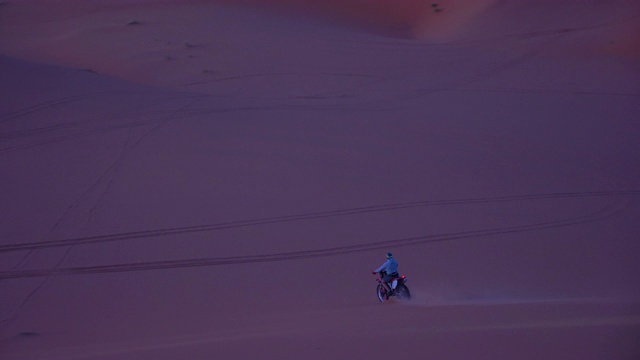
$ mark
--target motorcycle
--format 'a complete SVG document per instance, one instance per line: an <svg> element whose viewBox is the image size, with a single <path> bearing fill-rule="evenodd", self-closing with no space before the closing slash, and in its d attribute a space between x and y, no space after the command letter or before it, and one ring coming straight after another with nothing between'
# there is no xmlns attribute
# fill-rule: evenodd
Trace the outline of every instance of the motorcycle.
<svg viewBox="0 0 640 360"><path fill-rule="evenodd" d="M376 291L377 296L379 301L383 302L394 296L401 300L409 300L411 297L410 291L406 285L407 279L405 275L400 276L400 275L395 276L391 281L387 283L392 290L387 297L387 292L385 287L384 287L382 279L386 276L386 272L383 271L376 274L378 274L377 280L378 284Z"/></svg>

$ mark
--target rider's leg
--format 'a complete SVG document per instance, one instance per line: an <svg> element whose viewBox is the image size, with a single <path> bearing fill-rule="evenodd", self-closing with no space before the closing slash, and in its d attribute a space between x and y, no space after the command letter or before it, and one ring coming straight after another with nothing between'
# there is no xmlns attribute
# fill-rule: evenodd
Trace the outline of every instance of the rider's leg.
<svg viewBox="0 0 640 360"><path fill-rule="evenodd" d="M388 294L392 292L391 286L390 286L389 282L392 281L393 277L387 275L382 279L382 283L384 287Z"/></svg>

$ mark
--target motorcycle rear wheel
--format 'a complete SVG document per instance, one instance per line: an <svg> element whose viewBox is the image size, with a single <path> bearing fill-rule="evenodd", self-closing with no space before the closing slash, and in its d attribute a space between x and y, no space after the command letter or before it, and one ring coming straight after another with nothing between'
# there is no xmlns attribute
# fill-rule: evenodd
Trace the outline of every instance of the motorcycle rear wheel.
<svg viewBox="0 0 640 360"><path fill-rule="evenodd" d="M399 284L395 290L395 293L398 298L402 300L410 300L411 296L409 289L403 284Z"/></svg>

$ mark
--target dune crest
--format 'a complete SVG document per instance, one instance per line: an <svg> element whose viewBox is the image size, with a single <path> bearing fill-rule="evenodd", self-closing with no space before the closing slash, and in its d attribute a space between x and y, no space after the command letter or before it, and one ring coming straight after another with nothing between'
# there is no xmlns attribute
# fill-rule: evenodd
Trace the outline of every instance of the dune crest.
<svg viewBox="0 0 640 360"><path fill-rule="evenodd" d="M237 1L213 0L219 3L265 7L287 12L295 11L309 15L314 14L323 18L377 33L400 37L442 39L464 26L470 19L481 14L483 10L495 4L497 0L459 0L431 1L409 0L398 1L390 0L345 0L341 1L323 0L318 1L274 0L261 1L257 0L243 0Z"/></svg>

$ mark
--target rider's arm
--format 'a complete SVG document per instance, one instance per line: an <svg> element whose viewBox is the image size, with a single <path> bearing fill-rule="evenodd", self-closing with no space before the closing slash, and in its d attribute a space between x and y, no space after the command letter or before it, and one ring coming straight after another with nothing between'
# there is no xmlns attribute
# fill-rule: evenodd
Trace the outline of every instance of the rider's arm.
<svg viewBox="0 0 640 360"><path fill-rule="evenodd" d="M388 260L378 268L374 271L377 273L382 272L380 271L385 270L389 262L389 260Z"/></svg>

